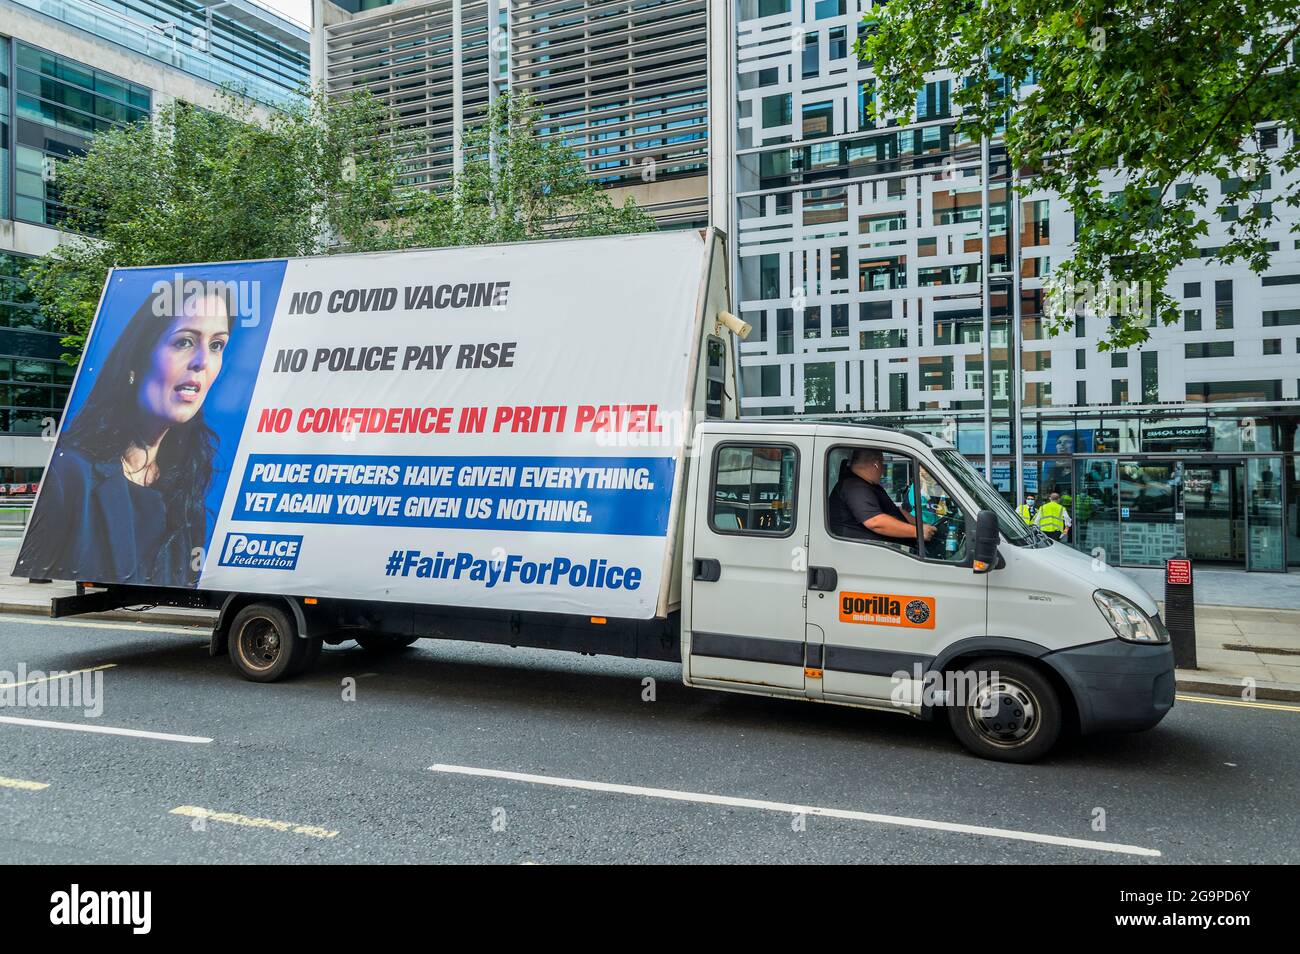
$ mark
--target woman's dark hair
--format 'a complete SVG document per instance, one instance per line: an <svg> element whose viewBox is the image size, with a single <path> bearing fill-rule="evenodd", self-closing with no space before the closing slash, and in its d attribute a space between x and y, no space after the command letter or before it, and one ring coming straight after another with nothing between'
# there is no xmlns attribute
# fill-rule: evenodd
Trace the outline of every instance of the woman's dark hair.
<svg viewBox="0 0 1300 954"><path fill-rule="evenodd" d="M143 415L136 396L152 364L152 354L185 302L159 316L155 309L156 294L150 294L133 315L100 367L88 398L66 429L62 439L95 461L118 461L131 447L147 447ZM171 426L160 444L155 460L159 476L151 486L162 495L167 521L158 559L164 566L169 559L190 574L190 548L205 541L208 516L205 503L218 441L200 409L187 423ZM186 303L206 293L186 297Z"/></svg>

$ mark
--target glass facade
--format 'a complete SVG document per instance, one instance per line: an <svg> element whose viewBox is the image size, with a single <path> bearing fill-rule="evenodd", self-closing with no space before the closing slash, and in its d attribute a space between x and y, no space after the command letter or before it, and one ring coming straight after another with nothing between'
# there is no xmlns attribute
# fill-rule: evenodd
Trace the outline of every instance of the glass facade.
<svg viewBox="0 0 1300 954"><path fill-rule="evenodd" d="M1287 536L1300 536L1294 513L1295 465L1291 455L1300 408L1299 337L1288 328L1300 323L1300 246L1284 222L1276 228L1273 265L1264 277L1213 258L1228 226L1214 215L1200 256L1176 268L1166 292L1179 299L1183 317L1176 326L1151 325L1149 341L1125 353L1096 350L1117 314L1149 315L1149 291L1101 302L1070 331L1053 336L1046 329L1044 299L1053 263L1067 257L1075 225L1061 198L1024 184L1012 191L1005 153L995 137L986 170L977 143L957 134L950 74L930 75L910 115L877 120L870 114L875 75L839 38L854 37L872 0L846 2L735 0L734 202L731 225L738 308L756 332L740 347L741 414L827 416L909 426L944 436L983 469L985 389L993 415L990 482L1012 500L1016 494L1012 437L1016 417L1023 423L1024 489L1038 493L1058 492L1078 508L1072 544L1129 565L1154 565L1171 555L1267 571L1300 561ZM1215 209L1241 195L1240 182L1203 180ZM1276 163L1294 132L1284 130L1260 146L1265 159ZM1283 178L1264 174L1254 185L1251 201L1270 201ZM1276 501L1266 503L1265 478L1266 459ZM987 342L981 327L986 306L991 320ZM986 174L990 204L982 208Z"/></svg>
<svg viewBox="0 0 1300 954"><path fill-rule="evenodd" d="M66 402L75 369L61 360L61 335L51 330L38 310L22 277L25 258L9 253L0 253L0 433L38 435L53 422L57 421ZM0 482L13 482L12 476L8 481L0 470Z"/></svg>
<svg viewBox="0 0 1300 954"><path fill-rule="evenodd" d="M10 107L12 98L10 73L11 69L11 42L7 37L0 35L0 219L12 218L10 203L12 170L11 165L11 122Z"/></svg>
<svg viewBox="0 0 1300 954"><path fill-rule="evenodd" d="M14 205L13 218L38 224L57 225L65 213L58 194L57 161L84 152L91 135L114 126L149 117L151 93L144 87L21 42L14 42Z"/></svg>
<svg viewBox="0 0 1300 954"><path fill-rule="evenodd" d="M217 85L235 85L249 97L270 105L283 105L298 98L309 77L309 39L307 29L247 0L228 0L224 3L198 2L191 0L3 0L0 4L13 3Z"/></svg>

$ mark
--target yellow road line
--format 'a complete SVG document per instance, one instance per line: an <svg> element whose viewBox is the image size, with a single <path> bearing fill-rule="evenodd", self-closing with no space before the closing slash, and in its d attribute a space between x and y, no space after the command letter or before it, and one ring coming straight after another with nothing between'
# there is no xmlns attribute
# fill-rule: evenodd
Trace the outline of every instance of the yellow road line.
<svg viewBox="0 0 1300 954"><path fill-rule="evenodd" d="M173 814L255 828L265 828L325 839L336 837L340 832L316 826L302 825L296 823L248 816L237 813L216 811L196 806L177 806L168 813Z"/></svg>
<svg viewBox="0 0 1300 954"><path fill-rule="evenodd" d="M31 791L38 791L49 787L48 783L43 783L25 780L0 777L0 787Z"/></svg>
<svg viewBox="0 0 1300 954"><path fill-rule="evenodd" d="M1279 711L1300 712L1300 705L1289 705L1270 703L1251 702L1226 699L1218 699L1180 694L1176 694L1176 699L1180 701L1262 709Z"/></svg>
<svg viewBox="0 0 1300 954"><path fill-rule="evenodd" d="M0 689L5 689L65 678L85 673L100 671L117 667L115 662L89 668L66 672L58 672L52 675L13 683L0 683Z"/></svg>

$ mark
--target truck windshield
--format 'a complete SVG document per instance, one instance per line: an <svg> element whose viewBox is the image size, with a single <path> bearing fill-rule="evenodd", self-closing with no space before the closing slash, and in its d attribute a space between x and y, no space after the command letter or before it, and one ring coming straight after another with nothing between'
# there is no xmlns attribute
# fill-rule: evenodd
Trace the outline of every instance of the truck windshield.
<svg viewBox="0 0 1300 954"><path fill-rule="evenodd" d="M1004 499L974 468L960 452L948 449L934 451L937 458L946 468L956 482L976 501L980 508L990 510L995 514L1002 536L1009 542L1018 546L1038 546L1041 539L1050 543L1050 539L1025 524L1016 512Z"/></svg>

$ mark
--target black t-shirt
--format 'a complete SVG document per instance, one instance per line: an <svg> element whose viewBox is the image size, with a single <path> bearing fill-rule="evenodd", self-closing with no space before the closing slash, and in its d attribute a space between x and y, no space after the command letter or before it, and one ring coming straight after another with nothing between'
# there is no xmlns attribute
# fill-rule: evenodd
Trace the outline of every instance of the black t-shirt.
<svg viewBox="0 0 1300 954"><path fill-rule="evenodd" d="M902 546L909 546L909 540L885 536L874 532L864 526L864 522L880 514L884 514L906 522L906 518L881 485L871 483L848 471L838 482L829 497L829 518L831 531L834 535L855 539L887 542Z"/></svg>

